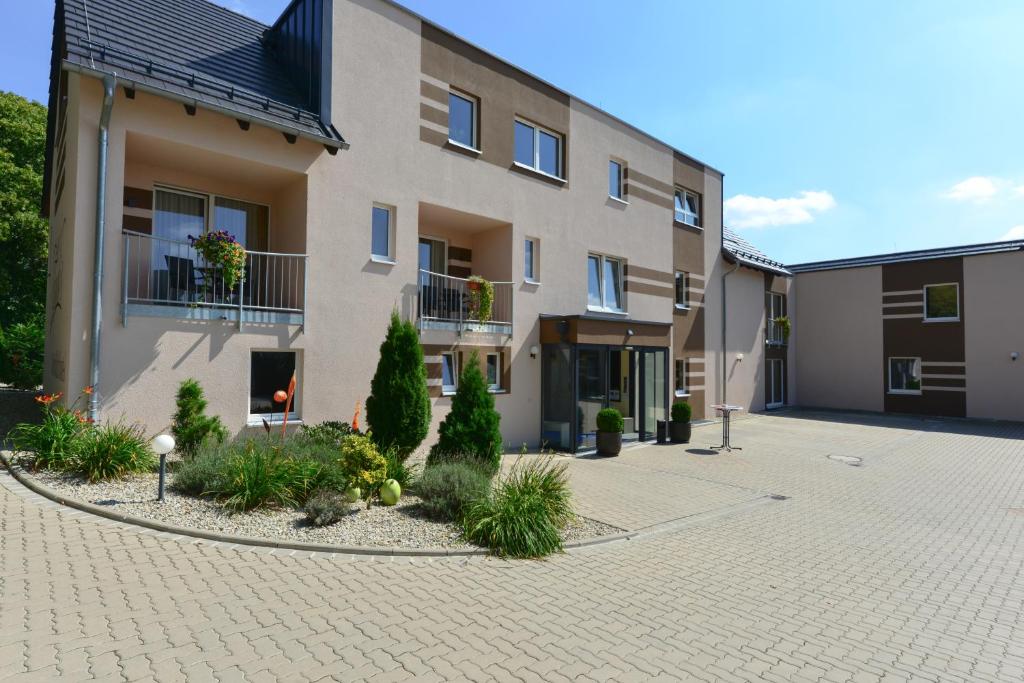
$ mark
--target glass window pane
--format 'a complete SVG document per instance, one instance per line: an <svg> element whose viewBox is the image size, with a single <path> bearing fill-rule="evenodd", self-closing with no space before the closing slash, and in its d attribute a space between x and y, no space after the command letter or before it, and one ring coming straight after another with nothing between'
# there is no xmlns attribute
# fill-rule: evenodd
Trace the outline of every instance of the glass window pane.
<svg viewBox="0 0 1024 683"><path fill-rule="evenodd" d="M241 201L217 197L214 202L213 225L212 230L225 230L247 249L258 251L267 251L268 207Z"/></svg>
<svg viewBox="0 0 1024 683"><path fill-rule="evenodd" d="M916 391L920 390L920 378L918 372L918 363L916 359L906 358L894 358L890 360L890 386L893 391Z"/></svg>
<svg viewBox="0 0 1024 683"><path fill-rule="evenodd" d="M698 203L697 198L694 194L686 193L686 206L687 212L697 216L698 213Z"/></svg>
<svg viewBox="0 0 1024 683"><path fill-rule="evenodd" d="M929 319L954 318L958 317L958 293L956 285L950 284L949 285L927 286L925 290L925 317Z"/></svg>
<svg viewBox="0 0 1024 683"><path fill-rule="evenodd" d="M619 262L612 259L605 259L604 274L604 281L605 307L617 310L621 309L620 270L620 266Z"/></svg>
<svg viewBox="0 0 1024 683"><path fill-rule="evenodd" d="M535 279L534 258L534 241L528 238L525 242L525 278L529 280Z"/></svg>
<svg viewBox="0 0 1024 683"><path fill-rule="evenodd" d="M442 388L444 392L451 392L455 391L457 379L454 356L453 354L442 354Z"/></svg>
<svg viewBox="0 0 1024 683"><path fill-rule="evenodd" d="M539 135L539 169L544 172L554 176L559 176L560 138L540 130Z"/></svg>
<svg viewBox="0 0 1024 683"><path fill-rule="evenodd" d="M675 214L674 216L677 221L682 221L684 217L684 209L682 193L677 190L675 194L674 204Z"/></svg>
<svg viewBox="0 0 1024 683"><path fill-rule="evenodd" d="M273 394L279 390L287 391L291 379L296 369L296 354L292 352L253 351L251 355L250 414L267 414L274 413L283 416L284 405L273 401ZM293 398L293 407L297 399Z"/></svg>
<svg viewBox="0 0 1024 683"><path fill-rule="evenodd" d="M675 304L682 306L688 306L687 285L687 275L683 272L677 272L675 278Z"/></svg>
<svg viewBox="0 0 1024 683"><path fill-rule="evenodd" d="M609 195L612 197L622 199L622 172L621 165L614 161L609 161Z"/></svg>
<svg viewBox="0 0 1024 683"><path fill-rule="evenodd" d="M588 305L595 306L602 306L603 304L601 293L600 270L600 259L596 256L588 256Z"/></svg>
<svg viewBox="0 0 1024 683"><path fill-rule="evenodd" d="M496 388L499 384L499 358L497 354L488 354L486 361L486 377L489 388Z"/></svg>
<svg viewBox="0 0 1024 683"><path fill-rule="evenodd" d="M534 140L534 128L516 120L515 125L514 145L515 149L515 161L531 167L535 167Z"/></svg>
<svg viewBox="0 0 1024 683"><path fill-rule="evenodd" d="M454 93L449 93L449 138L454 141L467 146L475 147L475 137L474 133L475 123L475 102Z"/></svg>
<svg viewBox="0 0 1024 683"><path fill-rule="evenodd" d="M388 209L381 207L373 207L372 220L372 239L371 252L373 255L386 258L390 256L390 227L391 213Z"/></svg>

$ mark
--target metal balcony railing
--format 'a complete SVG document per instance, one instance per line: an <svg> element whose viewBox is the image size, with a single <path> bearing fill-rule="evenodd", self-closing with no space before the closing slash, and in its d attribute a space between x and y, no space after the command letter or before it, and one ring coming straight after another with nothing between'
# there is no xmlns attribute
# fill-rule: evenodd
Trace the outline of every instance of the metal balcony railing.
<svg viewBox="0 0 1024 683"><path fill-rule="evenodd" d="M474 310L472 289L478 285L470 280L432 272L420 269L417 290L417 309L420 328L453 329L459 333L470 330L511 335L513 315L513 282L492 282L494 293L491 314L488 320L480 322L478 313Z"/></svg>
<svg viewBox="0 0 1024 683"><path fill-rule="evenodd" d="M769 319L766 335L766 344L774 346L782 346L787 344L787 340L783 332L783 328L775 320Z"/></svg>
<svg viewBox="0 0 1024 683"><path fill-rule="evenodd" d="M123 230L122 320L126 325L128 316L135 306L149 306L149 314L153 314L178 307L221 312L220 318L237 320L240 328L243 321L286 322L305 325L305 308L307 285L307 255L251 251L247 250L243 280L228 288L219 267L210 264L188 243L131 231Z"/></svg>

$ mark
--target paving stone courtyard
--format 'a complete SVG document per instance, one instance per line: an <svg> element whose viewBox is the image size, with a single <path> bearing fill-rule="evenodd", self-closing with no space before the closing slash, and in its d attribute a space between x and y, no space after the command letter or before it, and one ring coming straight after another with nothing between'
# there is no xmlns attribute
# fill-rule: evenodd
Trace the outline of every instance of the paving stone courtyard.
<svg viewBox="0 0 1024 683"><path fill-rule="evenodd" d="M706 448L721 441L719 425L696 427L690 445L632 447L615 459L575 459L569 465L580 513L637 534L628 540L576 549L540 563L484 558L363 557L239 547L130 527L59 506L26 490L6 472L0 473L0 679L17 681L86 680L228 681L327 680L512 680L1023 681L1024 671L1024 425L787 411L735 421L732 441L744 449L714 456Z"/></svg>

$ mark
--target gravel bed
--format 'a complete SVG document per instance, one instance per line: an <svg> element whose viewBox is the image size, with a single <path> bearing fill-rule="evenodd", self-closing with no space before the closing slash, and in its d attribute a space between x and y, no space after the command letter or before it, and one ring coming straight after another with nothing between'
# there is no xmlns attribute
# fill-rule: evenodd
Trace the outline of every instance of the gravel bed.
<svg viewBox="0 0 1024 683"><path fill-rule="evenodd" d="M168 489L163 504L155 501L159 480L156 473L136 476L125 480L88 484L78 475L40 470L30 475L44 485L68 497L117 510L122 513L178 526L241 536L281 539L292 541L371 547L470 549L476 547L462 539L460 528L456 524L431 520L420 513L419 498L405 493L395 507L376 505L368 511L363 504L353 504L351 513L337 523L324 527L314 527L308 524L302 512L287 509L234 514L225 513L220 506L209 499L185 496ZM566 542L618 533L621 529L586 518L578 517L562 534Z"/></svg>

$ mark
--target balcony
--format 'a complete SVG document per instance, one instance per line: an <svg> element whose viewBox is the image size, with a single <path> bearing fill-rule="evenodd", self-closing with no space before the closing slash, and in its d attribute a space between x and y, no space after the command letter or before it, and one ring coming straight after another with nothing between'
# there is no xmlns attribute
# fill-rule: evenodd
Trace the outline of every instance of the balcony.
<svg viewBox="0 0 1024 683"><path fill-rule="evenodd" d="M417 290L417 318L420 331L441 330L453 331L461 337L466 333L489 336L511 337L513 314L513 282L493 282L494 295L490 317L481 321L477 303L479 299L478 283L471 280L432 272L420 269Z"/></svg>
<svg viewBox="0 0 1024 683"><path fill-rule="evenodd" d="M769 319L766 334L766 345L779 347L787 345L787 339L785 334L784 334L782 326L773 319Z"/></svg>
<svg viewBox="0 0 1024 683"><path fill-rule="evenodd" d="M304 325L307 282L307 255L246 250L244 278L232 288L227 287L218 268L211 265L188 243L123 229L122 318L123 324L127 325L129 317L136 316L236 321L240 330L244 323Z"/></svg>

